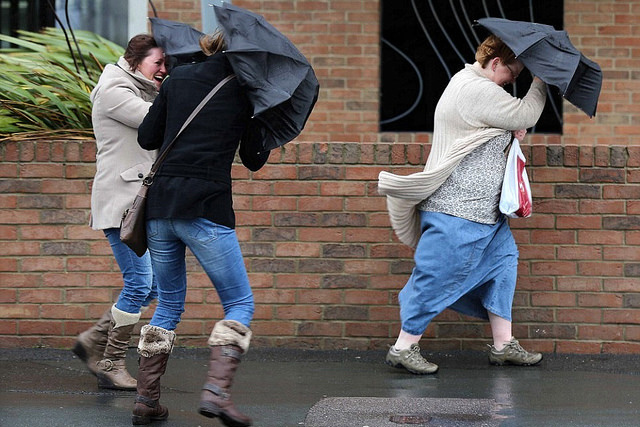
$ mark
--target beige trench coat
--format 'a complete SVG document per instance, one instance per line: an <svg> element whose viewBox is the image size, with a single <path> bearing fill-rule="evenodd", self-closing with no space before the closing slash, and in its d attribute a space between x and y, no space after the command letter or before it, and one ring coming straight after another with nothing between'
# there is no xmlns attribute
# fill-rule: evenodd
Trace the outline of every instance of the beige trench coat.
<svg viewBox="0 0 640 427"><path fill-rule="evenodd" d="M143 177L148 173L158 152L144 150L137 144L137 130L157 94L154 82L146 78L139 72L131 71L127 62L121 57L116 65L110 64L106 66L96 86L91 94L92 107L92 121L97 148L96 161L96 172L93 183L91 199L91 215L90 226L96 230L111 228L119 228L123 212L130 207L141 185Z"/></svg>

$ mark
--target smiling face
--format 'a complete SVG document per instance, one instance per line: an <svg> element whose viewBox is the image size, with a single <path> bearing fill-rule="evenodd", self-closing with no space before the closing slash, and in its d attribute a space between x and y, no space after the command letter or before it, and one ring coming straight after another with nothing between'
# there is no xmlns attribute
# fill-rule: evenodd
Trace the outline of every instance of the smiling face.
<svg viewBox="0 0 640 427"><path fill-rule="evenodd" d="M149 49L147 56L140 62L137 68L147 79L154 81L154 82L159 90L161 84L167 73L164 54L162 49L158 47Z"/></svg>

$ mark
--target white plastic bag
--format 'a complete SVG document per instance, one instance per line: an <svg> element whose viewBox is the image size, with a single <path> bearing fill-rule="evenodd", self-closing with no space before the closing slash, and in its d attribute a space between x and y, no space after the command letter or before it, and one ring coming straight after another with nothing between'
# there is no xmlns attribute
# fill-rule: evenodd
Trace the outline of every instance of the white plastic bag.
<svg viewBox="0 0 640 427"><path fill-rule="evenodd" d="M501 212L511 218L528 217L532 215L532 199L530 186L527 173L525 167L526 160L521 150L518 139L514 139L508 155L506 167L499 206Z"/></svg>

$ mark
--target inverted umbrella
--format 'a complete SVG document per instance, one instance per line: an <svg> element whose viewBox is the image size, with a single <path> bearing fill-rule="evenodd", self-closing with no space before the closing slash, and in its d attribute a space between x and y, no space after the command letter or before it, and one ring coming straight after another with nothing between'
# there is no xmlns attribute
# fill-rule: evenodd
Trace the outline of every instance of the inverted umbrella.
<svg viewBox="0 0 640 427"><path fill-rule="evenodd" d="M253 108L253 116L248 134L263 140L264 150L270 150L289 142L300 134L318 98L319 84L312 67L308 61L289 39L267 22L262 16L228 3L224 3L220 6L213 5L219 25L223 31L227 48L224 53L228 58L239 83L247 89L247 95Z"/></svg>
<svg viewBox="0 0 640 427"><path fill-rule="evenodd" d="M184 23L156 18L149 18L151 22L152 34L157 43L164 51L166 56L173 58L169 63L174 66L184 63L197 62L202 60L206 57L202 52L199 44L199 40L203 33Z"/></svg>
<svg viewBox="0 0 640 427"><path fill-rule="evenodd" d="M496 18L480 18L477 22L498 37L513 51L517 58L536 76L548 84L558 87L564 97L591 117L595 115L599 96L602 84L602 72L600 66L586 57L577 49L572 44L566 31L560 31L549 25Z"/></svg>

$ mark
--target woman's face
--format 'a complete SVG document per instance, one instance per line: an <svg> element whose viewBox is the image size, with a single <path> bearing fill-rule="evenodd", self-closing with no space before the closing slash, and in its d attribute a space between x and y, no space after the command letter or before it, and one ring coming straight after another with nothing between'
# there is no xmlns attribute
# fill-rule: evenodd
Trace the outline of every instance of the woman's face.
<svg viewBox="0 0 640 427"><path fill-rule="evenodd" d="M159 90L161 84L167 73L165 65L165 60L163 50L158 47L149 50L148 54L139 65L137 70L141 72L147 79L154 81L154 82Z"/></svg>
<svg viewBox="0 0 640 427"><path fill-rule="evenodd" d="M488 77L495 83L502 87L515 82L517 78L524 68L524 65L519 61L515 61L514 63L508 64L503 63L500 59L496 57L491 60L488 65Z"/></svg>

